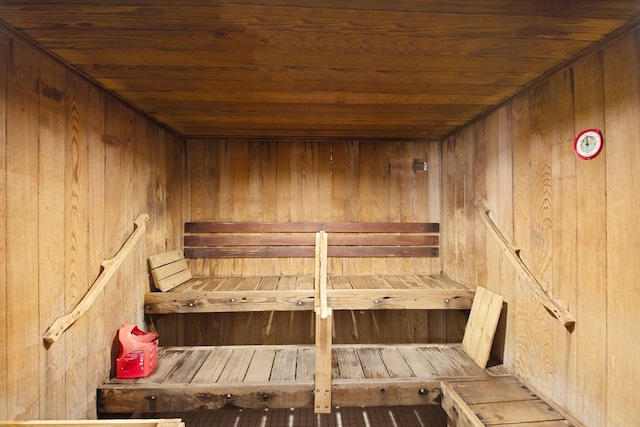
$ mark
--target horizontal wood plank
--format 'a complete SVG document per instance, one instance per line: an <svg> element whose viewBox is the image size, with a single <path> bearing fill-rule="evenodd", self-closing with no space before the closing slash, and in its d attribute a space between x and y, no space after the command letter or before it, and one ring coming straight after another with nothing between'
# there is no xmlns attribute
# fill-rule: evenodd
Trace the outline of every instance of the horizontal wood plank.
<svg viewBox="0 0 640 427"><path fill-rule="evenodd" d="M150 314L252 311L308 311L314 308L313 276L243 277L196 278L192 280L205 282L195 287L179 287L168 293L150 292L145 295L145 313ZM475 291L458 282L450 280L455 286L445 287L431 276L403 276L328 276L328 284L327 297L329 306L336 310L420 309L470 309ZM247 281L251 283L250 289L244 289L242 284ZM398 289L398 283L408 284ZM224 282L229 284L223 287Z"/></svg>
<svg viewBox="0 0 640 427"><path fill-rule="evenodd" d="M217 409L225 407L266 408L310 407L313 401L313 378L309 373L313 364L315 350L313 346L265 346L193 347L172 347L161 351L157 369L161 372L156 381L128 380L112 380L98 389L100 413L138 411L149 412L200 410ZM333 372L332 405L401 404L437 404L440 380L458 377L477 379L496 379L481 369L473 371L448 371L444 377L433 370L425 370L412 358L419 357L423 364L430 364L424 354L425 345L402 344L398 345L333 345L332 358L337 364ZM459 350L459 344L433 344L426 347L450 357L454 365L467 365L464 360L467 356Z"/></svg>

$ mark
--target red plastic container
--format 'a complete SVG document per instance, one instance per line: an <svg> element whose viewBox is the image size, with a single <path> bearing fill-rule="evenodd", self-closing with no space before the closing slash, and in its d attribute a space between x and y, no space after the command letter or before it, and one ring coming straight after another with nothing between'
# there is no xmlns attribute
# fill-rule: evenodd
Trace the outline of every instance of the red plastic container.
<svg viewBox="0 0 640 427"><path fill-rule="evenodd" d="M158 358L158 341L156 333L145 332L141 330L136 326L123 323L118 333L118 337L120 345L120 353L116 360L116 378L140 378L148 376L156 367Z"/></svg>

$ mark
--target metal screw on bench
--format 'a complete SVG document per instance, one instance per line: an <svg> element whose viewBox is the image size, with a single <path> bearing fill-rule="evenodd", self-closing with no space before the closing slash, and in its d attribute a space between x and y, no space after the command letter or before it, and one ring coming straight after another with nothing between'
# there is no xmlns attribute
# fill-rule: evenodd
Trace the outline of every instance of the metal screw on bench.
<svg viewBox="0 0 640 427"><path fill-rule="evenodd" d="M445 299L445 303L449 303L450 300L449 299Z"/></svg>
<svg viewBox="0 0 640 427"><path fill-rule="evenodd" d="M377 300L376 298L374 301L374 304L378 304L379 302L378 298Z"/></svg>
<svg viewBox="0 0 640 427"><path fill-rule="evenodd" d="M227 393L225 396L225 398L229 399L233 396L229 393Z"/></svg>
<svg viewBox="0 0 640 427"><path fill-rule="evenodd" d="M235 303L235 298L233 298L229 301L233 303L234 301Z"/></svg>
<svg viewBox="0 0 640 427"><path fill-rule="evenodd" d="M297 304L297 305L302 306L303 304L303 302L302 301L298 301Z"/></svg>
<svg viewBox="0 0 640 427"><path fill-rule="evenodd" d="M424 388L420 388L422 389L419 389L419 394L423 395L427 394L427 392Z"/></svg>
<svg viewBox="0 0 640 427"><path fill-rule="evenodd" d="M189 307L194 307L194 303L192 302L190 302L189 305Z"/></svg>

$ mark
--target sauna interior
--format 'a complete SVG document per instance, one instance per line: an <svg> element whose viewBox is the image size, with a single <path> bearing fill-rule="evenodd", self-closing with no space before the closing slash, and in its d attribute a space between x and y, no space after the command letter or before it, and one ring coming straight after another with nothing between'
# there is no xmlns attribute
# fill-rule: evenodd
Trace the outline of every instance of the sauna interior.
<svg viewBox="0 0 640 427"><path fill-rule="evenodd" d="M504 299L491 348L492 367L519 382L562 414L563 420L518 425L637 426L640 407L636 383L640 378L640 262L636 259L640 237L640 101L640 4L637 0L441 1L186 0L178 3L167 0L0 0L0 420L95 420L105 414L97 390L114 378L118 328L125 322L159 333L160 348L208 347L313 348L325 319L312 301L293 308L237 309L218 309L153 313L147 300L172 294L156 290L149 268L149 257L185 248L186 224L319 224L322 229L352 224L436 224L437 247L427 256L331 256L321 263L333 287L339 278L425 276L463 285L468 294L482 287ZM341 304L330 290L324 304L332 321L323 331L337 349L371 345L456 345L463 340L471 305L425 306L420 296L399 308L375 297L375 306ZM186 260L193 276L280 276L303 273L311 290L318 253L309 256L208 258L195 256ZM576 155L576 137L588 129L602 134L602 149L590 160ZM47 343L44 338L56 320L72 312L87 295L94 296L87 310ZM109 263L138 230L140 238L121 261ZM389 379L387 397L371 394L373 403L386 403L399 386ZM106 270L114 273L95 294L90 291ZM333 390L333 401L354 397L340 388ZM174 402L180 402L180 390L170 392Z"/></svg>

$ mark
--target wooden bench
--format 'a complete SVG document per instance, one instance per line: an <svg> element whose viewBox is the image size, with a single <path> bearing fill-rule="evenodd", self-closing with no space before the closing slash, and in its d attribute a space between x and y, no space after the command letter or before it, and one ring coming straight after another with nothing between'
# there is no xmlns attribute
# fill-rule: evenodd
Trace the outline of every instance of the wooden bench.
<svg viewBox="0 0 640 427"><path fill-rule="evenodd" d="M502 305L502 297L478 287L462 344L343 345L331 345L331 308L326 306L324 322L317 322L316 346L270 346L170 347L161 349L157 368L149 377L135 380L113 379L98 389L98 408L100 413L189 411L227 407L266 408L315 407L316 412L328 412L332 406L396 405L438 404L441 396L441 382L456 379L482 380L495 377L485 368ZM322 318L322 306L327 300L320 294L321 302L316 314L317 318Z"/></svg>
<svg viewBox="0 0 640 427"><path fill-rule="evenodd" d="M430 258L439 256L439 223L359 223L185 223L184 249L150 257L149 262L156 287L164 292L150 292L145 295L145 313L152 314L208 312L313 310L318 276L315 266L320 264L316 233L327 232L325 263L328 305L337 310L413 309L470 309L473 290L462 284L439 274L336 274L328 265L332 260L353 258L368 259L405 259ZM308 271L294 274L278 274L274 270L267 274L227 275L221 274L193 275L186 259L196 262L206 260L257 259L310 259Z"/></svg>
<svg viewBox="0 0 640 427"><path fill-rule="evenodd" d="M528 427L558 427L575 425L570 422L558 411L539 397L515 377L511 376L504 376L475 381L463 380L442 381L442 406L448 416L448 427L466 427L526 425Z"/></svg>

